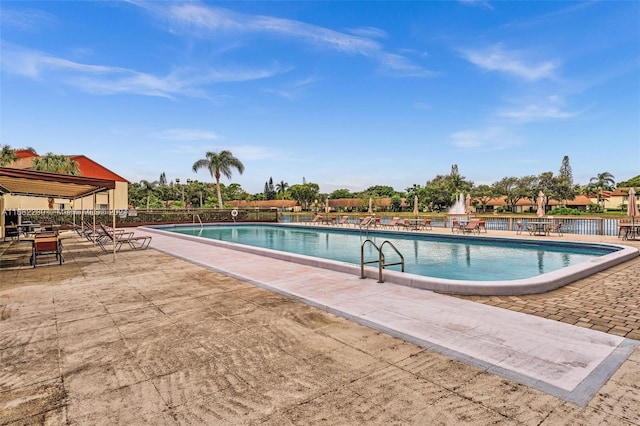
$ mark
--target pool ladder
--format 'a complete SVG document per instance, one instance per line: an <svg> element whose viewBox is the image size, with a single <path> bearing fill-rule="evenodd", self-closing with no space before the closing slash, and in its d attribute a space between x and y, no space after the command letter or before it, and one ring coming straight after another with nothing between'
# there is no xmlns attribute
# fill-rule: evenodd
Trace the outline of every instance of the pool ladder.
<svg viewBox="0 0 640 426"><path fill-rule="evenodd" d="M371 239L366 239L361 246L361 274L360 278L362 279L366 278L364 266L367 264L378 263L378 267L379 273L378 283L384 283L382 272L384 268L388 266L401 265L401 271L404 272L404 257L390 241L386 240L378 247ZM391 263L385 263L385 257L383 251L385 244L388 244L399 256L401 260L399 262ZM375 248L378 253L378 259L371 260L367 261L364 260L364 249L367 244L371 244Z"/></svg>

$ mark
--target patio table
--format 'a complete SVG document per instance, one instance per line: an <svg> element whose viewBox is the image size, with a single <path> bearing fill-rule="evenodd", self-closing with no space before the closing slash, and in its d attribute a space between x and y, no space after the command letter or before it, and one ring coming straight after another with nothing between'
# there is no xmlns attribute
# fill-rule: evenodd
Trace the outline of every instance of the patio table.
<svg viewBox="0 0 640 426"><path fill-rule="evenodd" d="M550 231L550 227L551 223L548 221L530 221L532 222L528 222L528 224L533 226L533 230L532 231L533 235L540 236L544 236L549 235Z"/></svg>

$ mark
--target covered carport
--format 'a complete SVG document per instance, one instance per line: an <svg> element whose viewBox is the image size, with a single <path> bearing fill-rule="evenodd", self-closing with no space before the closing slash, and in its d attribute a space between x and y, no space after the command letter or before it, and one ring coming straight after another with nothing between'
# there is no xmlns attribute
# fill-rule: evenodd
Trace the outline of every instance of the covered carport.
<svg viewBox="0 0 640 426"><path fill-rule="evenodd" d="M4 236L5 228L5 195L55 198L68 199L72 201L103 192L109 192L109 201L114 200L113 192L116 186L116 181L110 180L43 172L24 169L17 169L0 167L0 212L0 235ZM113 225L115 228L115 208L111 207L113 218ZM115 244L114 246L114 260L115 258Z"/></svg>

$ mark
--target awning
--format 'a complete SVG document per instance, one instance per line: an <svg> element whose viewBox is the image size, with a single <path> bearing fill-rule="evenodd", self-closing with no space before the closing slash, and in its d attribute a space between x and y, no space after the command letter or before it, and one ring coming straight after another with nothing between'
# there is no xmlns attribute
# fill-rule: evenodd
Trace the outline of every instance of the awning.
<svg viewBox="0 0 640 426"><path fill-rule="evenodd" d="M110 189L115 189L115 181L95 178L49 173L23 169L4 168L0 167L0 194L22 195L40 197L72 199L80 198Z"/></svg>

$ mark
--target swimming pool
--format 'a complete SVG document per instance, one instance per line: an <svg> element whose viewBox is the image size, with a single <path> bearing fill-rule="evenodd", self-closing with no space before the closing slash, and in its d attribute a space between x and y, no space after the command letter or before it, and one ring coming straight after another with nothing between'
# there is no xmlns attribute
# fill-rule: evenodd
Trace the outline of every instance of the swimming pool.
<svg viewBox="0 0 640 426"><path fill-rule="evenodd" d="M155 227L181 236L225 244L236 249L251 246L267 255L305 263L314 263L334 270L339 265L351 265L359 270L361 245L367 238L379 246L384 241L390 241L404 257L405 273L400 272L400 266L389 266L384 272L385 281L445 292L468 294L520 294L541 292L556 288L638 255L637 250L625 246L532 240L514 240L503 238L493 238L382 231L363 233L356 229L343 229L280 224L276 225L248 224L229 225L223 224L202 227L177 225ZM378 258L373 244L365 244L365 261ZM383 250L388 264L400 258L388 247ZM377 265L365 268L369 277L377 274Z"/></svg>

